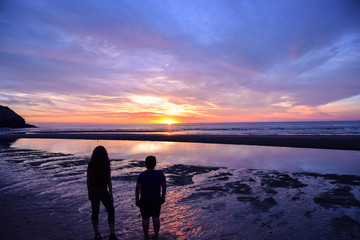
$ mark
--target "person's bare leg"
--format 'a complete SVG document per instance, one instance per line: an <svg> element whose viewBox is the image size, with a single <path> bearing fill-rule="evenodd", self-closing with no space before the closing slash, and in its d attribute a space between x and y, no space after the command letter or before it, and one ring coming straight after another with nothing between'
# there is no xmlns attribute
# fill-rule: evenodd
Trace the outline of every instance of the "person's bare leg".
<svg viewBox="0 0 360 240"><path fill-rule="evenodd" d="M142 225L144 234L144 238L147 239L149 239L149 225L150 219L143 219L142 221Z"/></svg>
<svg viewBox="0 0 360 240"><path fill-rule="evenodd" d="M154 233L154 235L155 239L159 239L158 238L160 227L160 219L155 217L151 218L153 219Z"/></svg>
<svg viewBox="0 0 360 240"><path fill-rule="evenodd" d="M115 232L115 228L114 224L109 224L109 226L110 234L114 234Z"/></svg>
<svg viewBox="0 0 360 240"><path fill-rule="evenodd" d="M99 233L98 226L98 224L92 224L94 232L95 235Z"/></svg>

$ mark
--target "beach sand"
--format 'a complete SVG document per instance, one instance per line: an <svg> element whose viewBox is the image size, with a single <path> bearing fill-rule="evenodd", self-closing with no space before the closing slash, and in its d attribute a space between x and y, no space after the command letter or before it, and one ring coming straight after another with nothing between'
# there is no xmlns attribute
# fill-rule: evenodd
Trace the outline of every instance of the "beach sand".
<svg viewBox="0 0 360 240"><path fill-rule="evenodd" d="M162 210L161 239L360 239L360 176L307 173L295 173L256 169L231 169L220 167L212 167L165 163L160 162L157 167L165 173L169 185L167 201ZM11 148L11 142L3 139L0 143L0 233L2 239L89 239L93 237L90 219L91 208L87 198L85 174L88 158L69 154L57 153L28 149ZM143 161L136 159L112 159L112 175L114 190L114 203L116 211L116 234L123 239L142 239L140 214L134 203L134 189L137 176L144 168ZM102 207L100 217L100 231L106 236L108 231L105 212Z"/></svg>

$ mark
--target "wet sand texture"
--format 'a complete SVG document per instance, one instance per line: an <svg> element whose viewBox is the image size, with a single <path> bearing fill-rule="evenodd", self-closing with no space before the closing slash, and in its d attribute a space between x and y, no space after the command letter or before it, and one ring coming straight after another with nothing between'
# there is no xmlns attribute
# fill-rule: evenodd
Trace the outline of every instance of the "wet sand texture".
<svg viewBox="0 0 360 240"><path fill-rule="evenodd" d="M169 184L167 200L162 210L161 239L345 239L360 239L360 176L325 174L280 172L268 170L232 169L217 167L194 166L181 164L159 163L157 167L165 173ZM85 174L88 158L76 156L70 154L54 153L28 149L16 149L6 146L0 146L0 217L1 239L93 239L90 218L91 207L87 198ZM116 212L116 229L118 236L124 239L142 239L141 220L138 208L134 204L134 189L137 176L144 168L143 161L127 159L112 159L112 166L114 193L114 201ZM100 230L106 237L107 231L107 215L102 207L100 214Z"/></svg>

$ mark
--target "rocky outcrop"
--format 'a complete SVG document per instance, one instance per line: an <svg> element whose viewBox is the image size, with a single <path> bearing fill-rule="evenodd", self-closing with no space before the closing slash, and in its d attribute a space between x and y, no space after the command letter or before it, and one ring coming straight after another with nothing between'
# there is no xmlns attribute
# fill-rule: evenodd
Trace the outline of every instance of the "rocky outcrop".
<svg viewBox="0 0 360 240"><path fill-rule="evenodd" d="M31 125L26 123L24 119L8 107L0 105L0 128L31 128L36 126Z"/></svg>

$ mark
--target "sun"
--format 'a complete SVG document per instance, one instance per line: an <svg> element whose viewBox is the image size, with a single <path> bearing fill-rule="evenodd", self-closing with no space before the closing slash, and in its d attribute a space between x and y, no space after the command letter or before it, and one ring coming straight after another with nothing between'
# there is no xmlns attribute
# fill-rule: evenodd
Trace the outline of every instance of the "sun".
<svg viewBox="0 0 360 240"><path fill-rule="evenodd" d="M165 120L161 120L160 123L170 125L177 123L175 120L171 119L163 119Z"/></svg>

